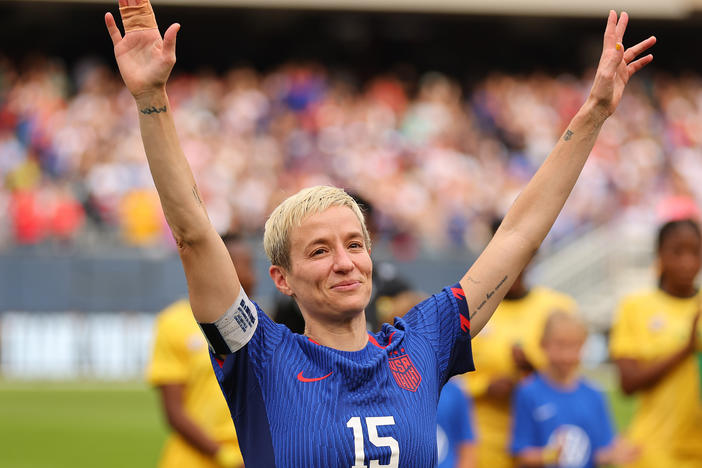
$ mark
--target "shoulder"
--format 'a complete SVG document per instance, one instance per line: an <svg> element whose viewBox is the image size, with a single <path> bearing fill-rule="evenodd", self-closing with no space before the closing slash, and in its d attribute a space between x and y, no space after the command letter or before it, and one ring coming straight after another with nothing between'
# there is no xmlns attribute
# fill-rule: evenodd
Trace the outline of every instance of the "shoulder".
<svg viewBox="0 0 702 468"><path fill-rule="evenodd" d="M544 387L543 382L541 378L538 374L532 374L518 383L515 389L515 395L520 395L523 397L538 394L543 391Z"/></svg>
<svg viewBox="0 0 702 468"><path fill-rule="evenodd" d="M620 303L621 306L630 305L634 304L635 305L648 304L652 301L658 299L659 295L659 291L656 289L646 289L642 290L639 290L632 293L626 295L621 298Z"/></svg>
<svg viewBox="0 0 702 468"><path fill-rule="evenodd" d="M585 378L580 378L579 385L578 389L581 393L589 395L597 399L604 399L604 392L597 383Z"/></svg>

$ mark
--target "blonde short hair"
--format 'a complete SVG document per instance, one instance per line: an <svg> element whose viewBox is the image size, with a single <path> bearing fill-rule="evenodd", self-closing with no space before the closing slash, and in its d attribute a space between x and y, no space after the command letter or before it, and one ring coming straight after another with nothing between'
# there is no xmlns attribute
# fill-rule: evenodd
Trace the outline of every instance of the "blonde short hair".
<svg viewBox="0 0 702 468"><path fill-rule="evenodd" d="M574 313L570 313L560 309L554 309L549 315L544 326L541 339L542 343L546 342L551 336L553 332L563 326L574 326L582 331L583 337L587 338L588 332L587 327L581 318Z"/></svg>
<svg viewBox="0 0 702 468"><path fill-rule="evenodd" d="M306 188L289 197L276 207L266 222L264 229L264 249L272 265L280 266L288 270L291 270L290 251L290 234L293 227L300 226L303 220L308 216L319 213L331 207L338 206L344 206L351 209L360 222L366 248L370 251L370 237L365 222L364 216L357 202L342 189L330 186L316 186Z"/></svg>

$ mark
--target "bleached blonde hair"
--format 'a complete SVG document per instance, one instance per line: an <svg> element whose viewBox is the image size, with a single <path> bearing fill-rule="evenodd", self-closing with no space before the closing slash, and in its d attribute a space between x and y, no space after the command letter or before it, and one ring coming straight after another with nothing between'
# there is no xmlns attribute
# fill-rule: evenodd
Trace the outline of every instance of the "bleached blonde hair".
<svg viewBox="0 0 702 468"><path fill-rule="evenodd" d="M292 228L300 226L303 220L308 216L319 213L331 207L338 206L344 206L350 208L356 216L361 224L362 232L366 249L370 250L370 237L366 225L363 213L357 202L342 189L331 186L316 186L303 189L287 198L275 208L266 222L264 229L264 249L272 265L280 266L287 270L291 270L290 249L290 235Z"/></svg>

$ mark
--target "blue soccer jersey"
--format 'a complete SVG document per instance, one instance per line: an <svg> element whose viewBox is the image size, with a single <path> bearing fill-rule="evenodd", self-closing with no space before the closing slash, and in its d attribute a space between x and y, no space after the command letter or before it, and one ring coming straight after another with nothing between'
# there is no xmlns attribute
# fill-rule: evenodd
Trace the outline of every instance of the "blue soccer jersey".
<svg viewBox="0 0 702 468"><path fill-rule="evenodd" d="M472 401L455 382L449 381L442 389L438 405L437 416L438 468L455 468L461 445L476 441L472 425Z"/></svg>
<svg viewBox="0 0 702 468"><path fill-rule="evenodd" d="M369 334L368 344L361 351L345 352L322 346L273 322L257 307L259 325L248 344L222 361L213 355L213 365L236 427L246 468L324 468L435 467L437 460L436 429L437 404L442 386L453 375L473 370L467 305L461 285L455 285L423 301L392 325L385 324L379 334Z"/></svg>
<svg viewBox="0 0 702 468"><path fill-rule="evenodd" d="M595 453L613 443L614 431L604 395L598 390L583 379L579 380L574 388L570 389L557 388L542 376L537 374L521 384L515 392L513 408L514 418L511 450L514 455L529 447L557 446L561 448L557 466L567 468L594 468Z"/></svg>

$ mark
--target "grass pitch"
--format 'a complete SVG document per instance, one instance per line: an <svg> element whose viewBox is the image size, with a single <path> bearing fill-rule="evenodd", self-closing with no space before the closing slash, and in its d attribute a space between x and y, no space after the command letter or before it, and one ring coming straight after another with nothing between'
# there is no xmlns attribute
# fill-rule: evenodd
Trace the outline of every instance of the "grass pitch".
<svg viewBox="0 0 702 468"><path fill-rule="evenodd" d="M0 468L128 468L155 467L167 432L156 392L143 383L81 382L58 383L15 382L0 381ZM627 425L634 411L633 401L616 392L610 392L610 404L617 427L621 429Z"/></svg>
<svg viewBox="0 0 702 468"><path fill-rule="evenodd" d="M167 433L155 392L143 384L79 382L64 383L0 382L0 465L4 468L70 468L95 467L108 468L155 467L163 443Z"/></svg>

